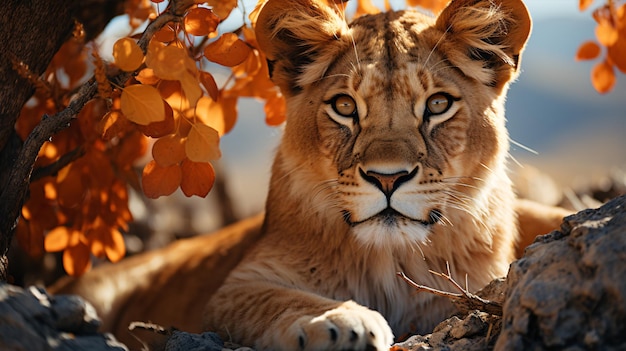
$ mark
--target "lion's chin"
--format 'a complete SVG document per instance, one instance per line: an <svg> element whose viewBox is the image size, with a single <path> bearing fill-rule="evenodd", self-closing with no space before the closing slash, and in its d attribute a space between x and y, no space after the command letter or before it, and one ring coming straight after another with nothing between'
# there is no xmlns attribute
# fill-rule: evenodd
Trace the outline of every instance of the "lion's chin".
<svg viewBox="0 0 626 351"><path fill-rule="evenodd" d="M387 209L364 221L352 224L352 230L358 241L366 246L374 248L415 247L413 245L426 243L433 226L439 221L441 216L439 211L435 210L430 213L428 220L420 220L408 218L391 209Z"/></svg>

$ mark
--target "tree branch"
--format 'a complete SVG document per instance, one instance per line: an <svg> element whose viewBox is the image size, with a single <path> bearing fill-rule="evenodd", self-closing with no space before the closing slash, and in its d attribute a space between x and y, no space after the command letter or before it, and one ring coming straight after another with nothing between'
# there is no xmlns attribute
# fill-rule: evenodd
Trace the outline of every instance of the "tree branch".
<svg viewBox="0 0 626 351"><path fill-rule="evenodd" d="M59 171L72 162L83 156L85 153L84 147L80 146L62 156L55 162L49 165L42 167L34 169L31 177L30 182L34 182L47 176L56 175Z"/></svg>

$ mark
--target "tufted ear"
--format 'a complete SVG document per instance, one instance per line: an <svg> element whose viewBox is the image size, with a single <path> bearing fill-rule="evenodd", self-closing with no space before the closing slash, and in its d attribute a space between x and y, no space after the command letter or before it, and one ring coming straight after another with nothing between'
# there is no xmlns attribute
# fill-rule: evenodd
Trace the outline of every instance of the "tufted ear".
<svg viewBox="0 0 626 351"><path fill-rule="evenodd" d="M452 0L437 19L436 27L447 34L444 40L450 40L462 50L460 57L448 57L451 61L468 75L488 85L501 88L505 84L517 76L522 51L531 32L531 20L527 9L521 0ZM473 64L467 64L468 57L472 60Z"/></svg>
<svg viewBox="0 0 626 351"><path fill-rule="evenodd" d="M270 75L275 83L280 86L284 94L295 94L305 85L322 77L332 60L330 59L337 51L337 45L331 45L337 42L348 33L348 26L336 3L332 0L330 4L323 0L269 0L262 8L257 20L255 29L257 40L261 49L266 55L270 68Z"/></svg>

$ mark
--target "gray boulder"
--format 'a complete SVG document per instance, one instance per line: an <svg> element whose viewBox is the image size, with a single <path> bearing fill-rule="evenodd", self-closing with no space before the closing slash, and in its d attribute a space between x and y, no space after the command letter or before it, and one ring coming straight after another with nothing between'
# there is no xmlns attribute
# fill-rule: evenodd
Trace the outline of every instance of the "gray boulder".
<svg viewBox="0 0 626 351"><path fill-rule="evenodd" d="M494 350L522 350L526 351L554 349L565 350L626 350L626 196L621 196L610 201L596 210L586 210L565 218L561 229L540 237L527 249L523 258L513 263L508 274L505 303L503 307L503 328Z"/></svg>

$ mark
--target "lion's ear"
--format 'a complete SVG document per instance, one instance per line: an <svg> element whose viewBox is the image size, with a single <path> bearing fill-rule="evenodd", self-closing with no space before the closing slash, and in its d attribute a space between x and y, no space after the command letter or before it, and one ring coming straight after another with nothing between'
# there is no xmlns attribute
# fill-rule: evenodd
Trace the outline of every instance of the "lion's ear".
<svg viewBox="0 0 626 351"><path fill-rule="evenodd" d="M255 29L257 40L261 49L265 54L270 65L270 74L275 83L280 86L284 93L293 94L300 90L302 85L320 78L328 66L323 64L309 65L314 62L332 62L326 59L336 53L336 45L331 44L340 40L348 31L347 25L336 4L330 4L323 0L269 0L262 8L257 20Z"/></svg>
<svg viewBox="0 0 626 351"><path fill-rule="evenodd" d="M522 51L531 32L531 20L527 9L521 0L453 0L443 11L437 19L436 25L438 29L446 33L444 40L450 40L463 49L463 60L467 61L467 57L481 64L478 70L475 65L464 65L459 62L453 62L468 75L490 86L501 87L506 83L517 76Z"/></svg>

